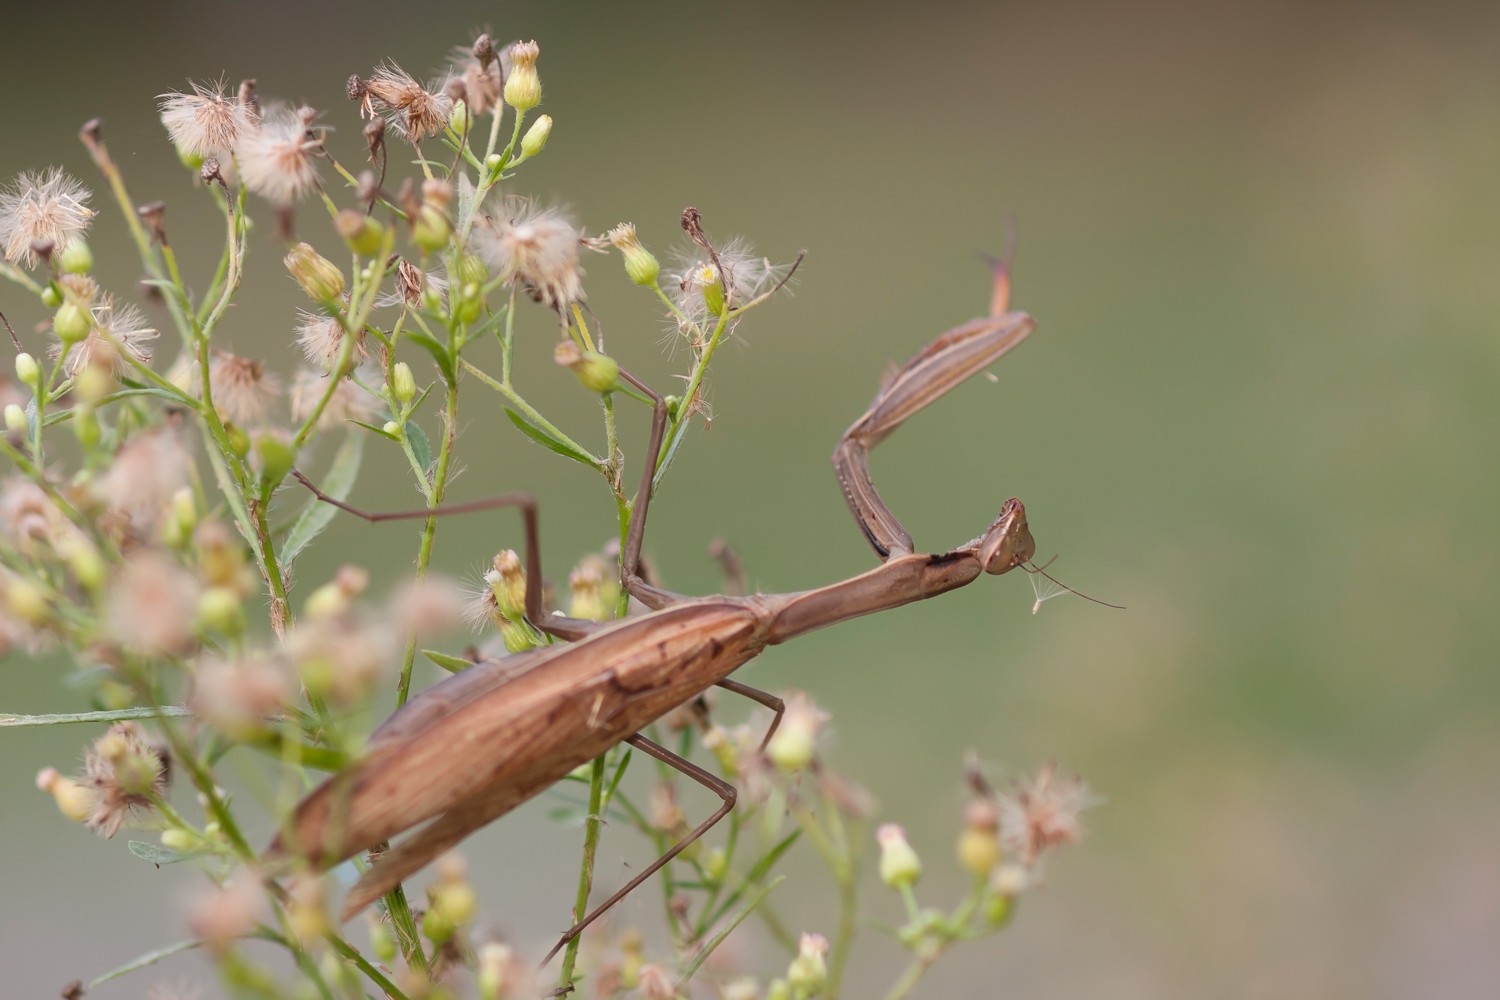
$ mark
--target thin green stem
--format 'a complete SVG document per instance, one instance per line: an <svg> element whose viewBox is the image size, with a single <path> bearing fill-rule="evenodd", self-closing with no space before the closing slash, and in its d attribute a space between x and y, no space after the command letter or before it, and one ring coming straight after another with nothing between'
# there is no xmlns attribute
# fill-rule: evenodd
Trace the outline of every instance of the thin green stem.
<svg viewBox="0 0 1500 1000"><path fill-rule="evenodd" d="M590 776L589 813L585 820L585 838L573 913L575 923L587 915L589 895L591 891L598 846L603 823L600 815L605 778L605 758L601 755L592 762ZM582 935L578 934L569 941L565 949L559 981L559 988L565 990L572 988L574 980L574 970Z"/></svg>

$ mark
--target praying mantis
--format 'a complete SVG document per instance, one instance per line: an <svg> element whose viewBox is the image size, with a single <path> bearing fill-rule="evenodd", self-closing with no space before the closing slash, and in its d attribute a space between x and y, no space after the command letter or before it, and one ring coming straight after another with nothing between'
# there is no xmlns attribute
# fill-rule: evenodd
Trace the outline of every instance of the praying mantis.
<svg viewBox="0 0 1500 1000"><path fill-rule="evenodd" d="M640 561L656 463L645 461L621 558L622 584L649 612L604 623L544 614L536 502L523 493L445 508L450 511L519 507L525 529L525 610L530 623L565 642L474 665L418 694L374 731L361 757L307 795L272 848L272 855L296 855L316 867L328 867L422 824L421 829L375 858L345 899L342 916L347 920L468 836L622 741L674 767L720 796L720 808L603 903L577 919L547 958L728 814L737 800L733 786L641 735L642 729L716 685L755 700L775 713L766 740L780 722L782 700L730 679L730 674L769 647L836 623L943 594L980 577L1031 565L1035 547L1022 501L1011 497L979 537L942 553L922 553L878 493L868 470L868 453L913 415L1017 346L1035 327L1029 314L1009 310L1009 266L997 261L990 314L945 332L887 379L867 411L843 434L833 455L834 467L853 518L881 560L877 567L852 578L802 592L688 597L662 589L641 576ZM620 376L653 401L648 456L660 455L669 412L664 398L624 370ZM320 499L371 521L430 516L431 511L369 515L323 493L298 472L293 474Z"/></svg>

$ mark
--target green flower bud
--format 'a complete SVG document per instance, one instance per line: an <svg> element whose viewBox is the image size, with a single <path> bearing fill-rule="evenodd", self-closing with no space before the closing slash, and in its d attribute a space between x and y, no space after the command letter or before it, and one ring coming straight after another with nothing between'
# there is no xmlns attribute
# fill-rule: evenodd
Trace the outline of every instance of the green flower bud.
<svg viewBox="0 0 1500 1000"><path fill-rule="evenodd" d="M62 304L63 300L62 294L58 287L54 284L50 284L41 291L41 300L44 305L49 308L55 308Z"/></svg>
<svg viewBox="0 0 1500 1000"><path fill-rule="evenodd" d="M572 370L584 386L592 391L601 393L614 390L618 384L619 365L615 360L606 355L580 349L573 341L561 341L554 351L554 361Z"/></svg>
<svg viewBox="0 0 1500 1000"><path fill-rule="evenodd" d="M373 954L383 962L389 964L395 960L397 953L396 942L389 923L377 917L371 917L369 929L370 946Z"/></svg>
<svg viewBox="0 0 1500 1000"><path fill-rule="evenodd" d="M769 984L766 996L766 1000L792 1000L793 994L790 984L784 979L776 979Z"/></svg>
<svg viewBox="0 0 1500 1000"><path fill-rule="evenodd" d="M499 172L504 161L500 153L493 153L486 157L484 164L487 171L492 175Z"/></svg>
<svg viewBox="0 0 1500 1000"><path fill-rule="evenodd" d="M551 133L553 122L552 116L542 115L530 126L522 138L520 145L523 155L529 158L537 155L545 148Z"/></svg>
<svg viewBox="0 0 1500 1000"><path fill-rule="evenodd" d="M478 283L471 283L464 286L460 291L455 313L460 322L467 324L471 324L477 321L481 315L484 303Z"/></svg>
<svg viewBox="0 0 1500 1000"><path fill-rule="evenodd" d="M197 838L189 831L177 827L173 827L163 831L160 836L162 846L172 851L183 852L191 850L196 846Z"/></svg>
<svg viewBox="0 0 1500 1000"><path fill-rule="evenodd" d="M12 403L5 405L3 413L6 430L10 433L15 434L23 433L28 430L29 426L24 410L17 404Z"/></svg>
<svg viewBox="0 0 1500 1000"><path fill-rule="evenodd" d="M339 234L354 253L362 257L371 257L381 250L384 227L379 221L353 209L347 209L340 212L335 220L335 227Z"/></svg>
<svg viewBox="0 0 1500 1000"><path fill-rule="evenodd" d="M633 283L643 286L650 286L655 283L660 273L660 264L656 257L639 242L633 225L628 223L617 226L607 234L610 241L622 254L627 275Z"/></svg>
<svg viewBox="0 0 1500 1000"><path fill-rule="evenodd" d="M17 355L15 363L15 371L19 381L35 389L39 383L41 376L41 371L34 357L24 352Z"/></svg>
<svg viewBox="0 0 1500 1000"><path fill-rule="evenodd" d="M62 545L64 556L74 576L83 587L92 593L102 590L108 579L108 569L102 557L92 544L75 536L71 536Z"/></svg>
<svg viewBox="0 0 1500 1000"><path fill-rule="evenodd" d="M452 187L444 181L433 179L424 182L422 189L422 200L413 223L412 238L417 245L428 252L437 251L447 244L452 234L452 227L446 212L452 200Z"/></svg>
<svg viewBox="0 0 1500 1000"><path fill-rule="evenodd" d="M92 449L97 446L101 437L101 430L97 417L92 407L86 404L80 404L74 411L73 425L76 439L87 450Z"/></svg>
<svg viewBox="0 0 1500 1000"><path fill-rule="evenodd" d="M899 825L887 823L881 826L876 833L880 846L879 874L883 882L891 888L911 887L919 880L922 869L920 860L905 838L904 831Z"/></svg>
<svg viewBox="0 0 1500 1000"><path fill-rule="evenodd" d="M435 907L429 907L423 918L422 925L422 932L431 941L436 944L442 944L451 939L456 930L455 924L441 911Z"/></svg>
<svg viewBox="0 0 1500 1000"><path fill-rule="evenodd" d="M483 260L475 254L463 254L454 263L452 273L453 280L468 293L469 287L473 286L475 296L479 291L479 286L489 279L489 272Z"/></svg>
<svg viewBox="0 0 1500 1000"><path fill-rule="evenodd" d="M828 973L826 960L829 944L826 938L818 934L803 934L800 939L798 955L793 959L788 968L787 981L798 996L812 996L819 992L826 982Z"/></svg>
<svg viewBox="0 0 1500 1000"><path fill-rule="evenodd" d="M89 246L83 239L79 238L71 241L60 255L60 265L63 272L70 274L85 274L92 270L95 262Z"/></svg>
<svg viewBox="0 0 1500 1000"><path fill-rule="evenodd" d="M264 435L255 441L255 449L261 463L263 489L268 491L281 483L292 466L294 459L293 453L286 443L273 435Z"/></svg>
<svg viewBox="0 0 1500 1000"><path fill-rule="evenodd" d="M511 948L503 944L491 942L484 945L479 949L476 980L481 1000L500 1000L505 983L505 973L512 956Z"/></svg>
<svg viewBox="0 0 1500 1000"><path fill-rule="evenodd" d="M117 384L113 371L91 363L80 372L74 382L74 390L82 402L95 405L116 388Z"/></svg>
<svg viewBox="0 0 1500 1000"><path fill-rule="evenodd" d="M999 820L998 811L994 803L985 799L975 799L966 807L964 828L958 839L956 851L961 866L972 874L977 876L986 875L1001 862L1002 852L998 836Z"/></svg>
<svg viewBox="0 0 1500 1000"><path fill-rule="evenodd" d="M197 622L201 629L229 636L237 636L244 631L245 621L238 594L226 587L211 587L200 595L197 607Z"/></svg>
<svg viewBox="0 0 1500 1000"><path fill-rule="evenodd" d="M394 394L398 401L404 404L410 404L417 394L417 387L412 370L406 362L397 362L393 367L392 381Z"/></svg>
<svg viewBox="0 0 1500 1000"><path fill-rule="evenodd" d="M401 434L401 424L394 420L385 422L382 426L382 430L387 434L399 438Z"/></svg>
<svg viewBox="0 0 1500 1000"><path fill-rule="evenodd" d="M468 135L472 131L474 118L466 102L460 100L453 103L448 122L449 126L455 134L461 137Z"/></svg>
<svg viewBox="0 0 1500 1000"><path fill-rule="evenodd" d="M503 93L505 103L522 113L539 106L542 96L542 89L536 66L540 48L532 41L523 43L517 42L510 47L512 63L511 70L505 81Z"/></svg>
<svg viewBox="0 0 1500 1000"><path fill-rule="evenodd" d="M295 245L284 257L284 265L305 293L315 302L330 303L340 300L345 288L345 280L340 268L320 255L310 244L303 242Z"/></svg>
<svg viewBox="0 0 1500 1000"><path fill-rule="evenodd" d="M28 579L17 577L8 582L5 591L6 606L13 615L24 623L35 626L43 624L49 616L49 605L44 591L36 584Z"/></svg>
<svg viewBox="0 0 1500 1000"><path fill-rule="evenodd" d="M248 433L237 425L227 425L226 430L226 435L231 448L238 457L243 459L249 454L251 443Z"/></svg>
<svg viewBox="0 0 1500 1000"><path fill-rule="evenodd" d="M726 299L724 287L716 269L706 264L701 270L700 277L701 294L708 312L715 317L723 315L726 307Z"/></svg>
<svg viewBox="0 0 1500 1000"><path fill-rule="evenodd" d="M74 302L66 301L58 308L53 321L54 332L62 343L71 344L83 340L88 334L92 324L88 311Z"/></svg>

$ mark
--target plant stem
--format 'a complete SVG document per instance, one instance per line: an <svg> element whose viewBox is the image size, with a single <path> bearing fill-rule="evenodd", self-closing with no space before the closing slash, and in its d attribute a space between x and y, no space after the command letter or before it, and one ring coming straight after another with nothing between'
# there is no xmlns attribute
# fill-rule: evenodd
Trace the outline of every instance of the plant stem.
<svg viewBox="0 0 1500 1000"><path fill-rule="evenodd" d="M589 895L591 890L598 845L603 822L600 814L605 776L605 759L602 755L591 762L589 812L585 820L585 838L573 913L575 923L582 920L587 912ZM580 934L574 936L568 943L565 949L558 988L565 990L573 986L574 969L581 940Z"/></svg>

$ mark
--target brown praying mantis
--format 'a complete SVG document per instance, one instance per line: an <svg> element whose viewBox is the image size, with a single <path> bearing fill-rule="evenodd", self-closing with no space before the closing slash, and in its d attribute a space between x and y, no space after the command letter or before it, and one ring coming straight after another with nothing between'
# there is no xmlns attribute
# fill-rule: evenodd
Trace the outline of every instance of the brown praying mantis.
<svg viewBox="0 0 1500 1000"><path fill-rule="evenodd" d="M816 629L938 595L969 584L983 573L1001 574L1030 563L1036 549L1021 501L1012 497L981 536L942 553L922 553L874 488L867 454L911 416L996 360L1027 337L1035 325L1028 314L1009 310L1009 267L997 262L990 315L945 332L887 379L869 409L844 434L832 456L851 514L882 561L875 569L807 592L687 597L662 589L642 577L639 566L656 463L644 465L621 558L622 584L650 612L605 623L544 615L536 503L523 493L445 508L450 512L518 506L525 530L525 610L532 625L566 642L475 665L419 693L374 731L361 758L307 795L272 848L272 854L300 856L316 867L328 867L425 823L419 830L375 859L346 897L342 918L348 919L469 835L622 741L672 766L719 795L723 803L713 814L607 900L580 917L547 958L729 813L737 798L733 786L641 735L642 729L716 685L749 697L775 712L766 740L780 722L782 700L730 679L729 675L767 648ZM620 376L653 400L653 413L647 455L660 456L668 415L665 399L622 369ZM320 499L369 520L430 516L431 510L371 516L330 497L294 473Z"/></svg>

